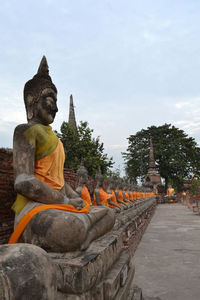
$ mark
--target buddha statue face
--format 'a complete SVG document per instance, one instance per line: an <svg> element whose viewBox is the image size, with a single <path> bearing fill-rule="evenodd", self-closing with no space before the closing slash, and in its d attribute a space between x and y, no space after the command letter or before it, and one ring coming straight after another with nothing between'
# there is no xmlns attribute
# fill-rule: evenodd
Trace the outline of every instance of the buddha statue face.
<svg viewBox="0 0 200 300"><path fill-rule="evenodd" d="M81 184L86 184L88 180L88 174L87 169L83 166L81 166L77 173L78 175L78 183Z"/></svg>
<svg viewBox="0 0 200 300"><path fill-rule="evenodd" d="M103 175L99 172L96 176L95 178L98 185L99 184L101 187L103 185L104 179Z"/></svg>
<svg viewBox="0 0 200 300"><path fill-rule="evenodd" d="M58 110L57 105L57 93L51 88L46 88L43 90L42 91L38 101L34 104L33 116L31 120L33 121L37 121L42 124L44 125L48 125L52 123L53 123L55 116Z"/></svg>

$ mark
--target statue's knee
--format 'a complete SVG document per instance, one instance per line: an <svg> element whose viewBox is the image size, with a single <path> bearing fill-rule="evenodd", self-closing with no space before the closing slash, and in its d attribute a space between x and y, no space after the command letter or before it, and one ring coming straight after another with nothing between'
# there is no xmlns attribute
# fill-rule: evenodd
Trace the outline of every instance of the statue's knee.
<svg viewBox="0 0 200 300"><path fill-rule="evenodd" d="M87 216L82 215L81 218L78 216L74 216L74 215L69 213L69 214L64 215L58 220L53 223L53 228L54 234L56 239L60 241L61 244L68 244L68 248L74 249L78 248L85 239L87 234L88 228L88 226L84 219Z"/></svg>
<svg viewBox="0 0 200 300"><path fill-rule="evenodd" d="M48 210L50 211L45 211L38 214L31 220L23 234L23 241L27 243L31 243L41 247L49 252L65 252L74 250L79 249L86 237L88 228L87 223L84 219L85 216L79 217L72 213L55 210Z"/></svg>

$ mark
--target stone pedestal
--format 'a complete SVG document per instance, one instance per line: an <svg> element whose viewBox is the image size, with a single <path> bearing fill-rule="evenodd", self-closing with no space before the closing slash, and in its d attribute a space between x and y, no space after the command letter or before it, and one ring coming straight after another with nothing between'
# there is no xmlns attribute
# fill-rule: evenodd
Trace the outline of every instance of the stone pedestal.
<svg viewBox="0 0 200 300"><path fill-rule="evenodd" d="M42 255L48 258L45 262L46 279L43 273L40 277L37 273L37 266L36 264L33 276L36 284L39 277L42 287L43 281L48 285L47 278L55 278L52 296L49 295L51 291L50 286L48 293L43 292L44 295L48 294L41 299L46 300L115 300L134 299L134 273L135 271L132 259L134 252L153 213L156 205L156 201L153 197L140 202L136 202L133 207L118 214L116 220L113 230L96 240L92 242L88 249L82 252L80 251L69 253L47 253L41 249ZM17 300L12 290L12 297L8 298L4 292L2 300ZM21 280L17 275L11 277L15 282L12 286L17 286ZM12 274L14 274L16 268L21 269L24 277L27 275L23 273L22 266L18 265L16 260ZM29 254L30 259L23 262L27 266L26 271L28 275L31 258ZM7 274L6 263L1 270L1 257L0 260L0 275L2 271ZM11 288L5 281L2 285L5 291ZM37 287L32 280L32 285L29 289L29 293ZM28 245L29 252L31 247L40 249L39 247ZM21 283L21 289L25 288ZM31 296L25 299L33 299ZM26 247L26 244L21 244L22 246ZM15 245L17 248L19 245ZM50 265L48 266L48 260Z"/></svg>

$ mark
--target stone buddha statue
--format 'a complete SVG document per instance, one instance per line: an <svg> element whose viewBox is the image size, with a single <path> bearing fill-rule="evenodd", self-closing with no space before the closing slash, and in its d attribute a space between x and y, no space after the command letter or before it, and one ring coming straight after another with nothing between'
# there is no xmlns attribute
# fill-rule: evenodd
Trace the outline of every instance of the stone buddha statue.
<svg viewBox="0 0 200 300"><path fill-rule="evenodd" d="M77 172L77 186L76 191L78 195L82 198L85 204L91 206L92 204L92 203L91 199L90 194L86 186L86 185L88 181L88 174L87 170L84 166L82 162L81 165Z"/></svg>
<svg viewBox="0 0 200 300"><path fill-rule="evenodd" d="M103 186L104 182L104 178L101 172L100 167L99 170L95 178L96 184L96 186L93 195L93 204L96 206L100 206L104 205L105 206L109 206L108 199L109 199L113 196L112 195L105 192Z"/></svg>
<svg viewBox="0 0 200 300"><path fill-rule="evenodd" d="M128 207L131 207L132 205L130 201L129 202L129 197L127 192L126 191L126 185L124 181L122 179L119 184L119 197L126 203Z"/></svg>
<svg viewBox="0 0 200 300"><path fill-rule="evenodd" d="M127 187L129 196L129 199L132 203L134 199L133 196L132 184L130 182Z"/></svg>
<svg viewBox="0 0 200 300"><path fill-rule="evenodd" d="M124 209L128 209L128 205L124 202L123 197L122 191L121 188L121 181L120 179L116 181L115 190L115 195L118 203L122 205L123 205L123 207Z"/></svg>
<svg viewBox="0 0 200 300"><path fill-rule="evenodd" d="M113 227L115 218L114 214L111 210L104 207L95 209L90 211L90 206L86 205L78 193L73 190L64 180L63 170L65 158L63 146L61 142L49 126L53 121L58 110L57 105L57 90L50 77L47 62L43 56L37 74L25 84L24 91L24 99L28 122L17 126L14 133L13 155L14 171L14 187L17 192L17 198L12 208L15 212L15 230L9 242L12 243L21 235L20 241L37 245L50 252L64 252L87 248L91 241L106 233Z"/></svg>
<svg viewBox="0 0 200 300"><path fill-rule="evenodd" d="M108 185L107 189L107 193L110 194L111 194L111 198L108 199L108 203L110 207L114 208L116 212L120 212L121 211L121 207L120 206L117 202L117 201L114 190L113 191L114 187L114 179L111 177L110 176L107 180Z"/></svg>

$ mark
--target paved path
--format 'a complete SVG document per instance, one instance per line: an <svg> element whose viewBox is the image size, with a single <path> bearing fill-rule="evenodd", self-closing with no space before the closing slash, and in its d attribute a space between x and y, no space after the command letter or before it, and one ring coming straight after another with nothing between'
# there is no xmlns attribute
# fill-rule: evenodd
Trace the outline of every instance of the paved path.
<svg viewBox="0 0 200 300"><path fill-rule="evenodd" d="M200 300L200 216L195 214L186 207L179 204L163 204L158 206L154 215L134 255L136 271L135 276L135 284L142 288L143 294L149 297L158 297L162 300Z"/></svg>

